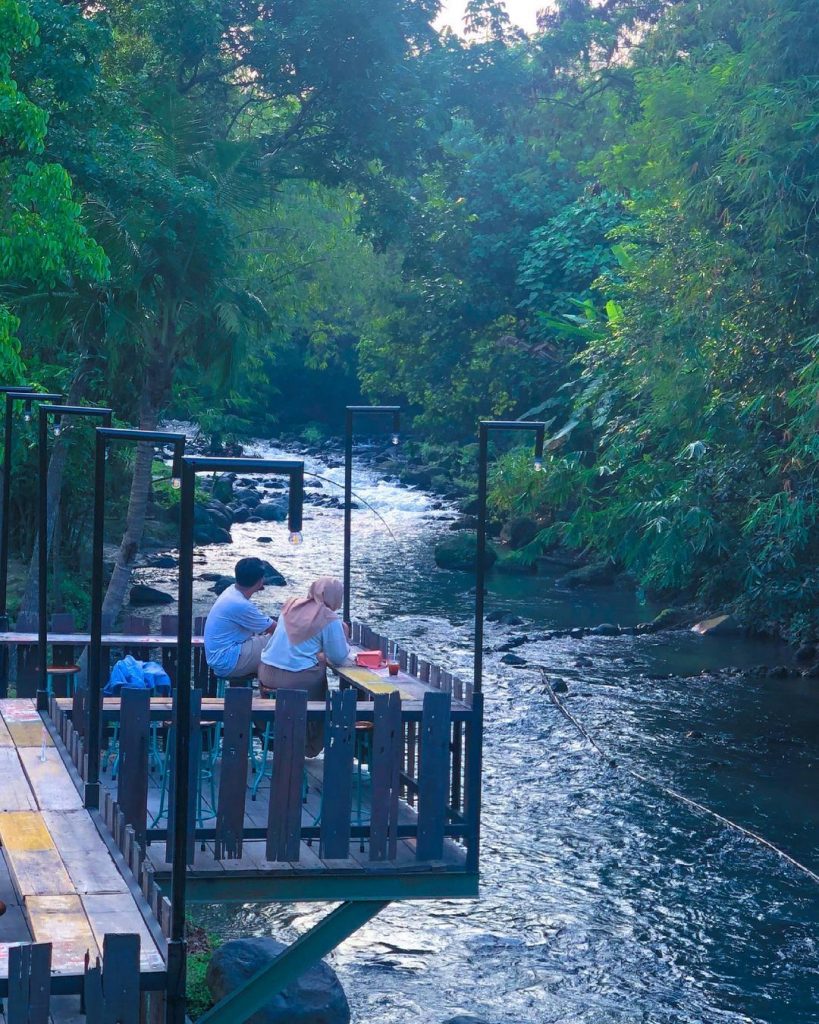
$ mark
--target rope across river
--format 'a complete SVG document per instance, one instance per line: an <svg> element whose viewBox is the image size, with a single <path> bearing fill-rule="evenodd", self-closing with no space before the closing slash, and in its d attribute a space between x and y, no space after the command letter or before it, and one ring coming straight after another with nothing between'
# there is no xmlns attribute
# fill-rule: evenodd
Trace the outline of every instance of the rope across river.
<svg viewBox="0 0 819 1024"><path fill-rule="evenodd" d="M761 845L804 874L815 883L819 885L819 875L762 836L750 830L704 805L636 770L620 764L617 759L604 750L581 722L572 714L552 688L546 675L542 672L546 692L556 707L594 749L612 768L619 768L639 781L661 792L672 799L714 819L724 826Z"/></svg>

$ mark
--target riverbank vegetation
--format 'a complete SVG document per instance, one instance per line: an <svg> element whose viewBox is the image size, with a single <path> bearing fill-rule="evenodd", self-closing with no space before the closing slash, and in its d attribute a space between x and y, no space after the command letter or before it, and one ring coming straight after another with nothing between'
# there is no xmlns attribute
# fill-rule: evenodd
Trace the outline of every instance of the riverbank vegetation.
<svg viewBox="0 0 819 1024"><path fill-rule="evenodd" d="M498 461L491 494L498 513L531 517L540 529L515 557L525 565L557 544L614 559L641 586L710 606L733 604L754 625L808 637L819 631L819 545L817 463L819 315L819 28L814 0L562 1L550 6L531 38L514 29L499 2L472 0L463 38L434 32L435 1L390 0L375 17L367 0L310 0L271 8L242 0L138 3L0 0L3 151L0 155L0 340L5 374L113 404L122 419L152 428L164 413L194 418L222 437L273 433L317 420L336 432L345 403L360 397L399 402L410 410L415 435L438 452L463 452L481 415L527 416L549 424L544 473L534 476L522 454L508 453ZM134 487L145 489L150 459L134 471ZM459 485L467 468L452 457Z"/></svg>

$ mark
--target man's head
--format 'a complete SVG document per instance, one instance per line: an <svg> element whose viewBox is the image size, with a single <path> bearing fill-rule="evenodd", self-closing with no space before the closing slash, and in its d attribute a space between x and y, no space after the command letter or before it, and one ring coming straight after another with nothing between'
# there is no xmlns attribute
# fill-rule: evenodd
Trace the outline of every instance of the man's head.
<svg viewBox="0 0 819 1024"><path fill-rule="evenodd" d="M261 560L255 557L241 558L235 565L236 586L248 596L259 591L264 588L264 574L265 568Z"/></svg>

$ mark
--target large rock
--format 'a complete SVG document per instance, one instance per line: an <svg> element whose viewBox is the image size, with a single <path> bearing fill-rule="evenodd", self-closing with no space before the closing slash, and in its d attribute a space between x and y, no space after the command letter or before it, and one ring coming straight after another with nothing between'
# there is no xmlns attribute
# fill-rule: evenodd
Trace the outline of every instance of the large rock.
<svg viewBox="0 0 819 1024"><path fill-rule="evenodd" d="M724 614L707 619L697 623L692 627L692 631L703 636L720 636L737 635L742 629L737 621L732 615Z"/></svg>
<svg viewBox="0 0 819 1024"><path fill-rule="evenodd" d="M178 567L178 560L171 556L167 555L161 555L148 559L146 562L146 567L151 568L170 569Z"/></svg>
<svg viewBox="0 0 819 1024"><path fill-rule="evenodd" d="M488 1022L484 1019L471 1014L459 1014L446 1020L443 1024L488 1024Z"/></svg>
<svg viewBox="0 0 819 1024"><path fill-rule="evenodd" d="M478 524L478 519L474 516L462 516L450 523L449 528L452 531L458 531L467 530L476 531Z"/></svg>
<svg viewBox="0 0 819 1024"><path fill-rule="evenodd" d="M194 524L194 542L198 545L229 543L233 541L230 533L227 529L209 522Z"/></svg>
<svg viewBox="0 0 819 1024"><path fill-rule="evenodd" d="M527 517L517 517L503 524L500 533L500 541L514 551L527 545L533 541L539 532L538 524L533 520Z"/></svg>
<svg viewBox="0 0 819 1024"><path fill-rule="evenodd" d="M129 600L132 605L143 605L141 606L170 604L174 602L175 598L171 595L144 584L136 584L131 587Z"/></svg>
<svg viewBox="0 0 819 1024"><path fill-rule="evenodd" d="M266 586L287 586L287 581L283 576L272 564L265 560L261 560L264 571L264 582Z"/></svg>
<svg viewBox="0 0 819 1024"><path fill-rule="evenodd" d="M263 521L273 521L280 522L286 520L288 513L288 502L285 500L278 500L272 499L263 501L256 507L255 512Z"/></svg>
<svg viewBox="0 0 819 1024"><path fill-rule="evenodd" d="M220 576L209 589L219 595L225 590L235 583L235 577Z"/></svg>
<svg viewBox="0 0 819 1024"><path fill-rule="evenodd" d="M344 991L334 971L321 960L308 969L295 981L268 1001L263 1008L248 1018L248 1024L350 1024L350 1008ZM287 946L269 937L233 939L219 947L215 952L207 968L206 983L215 1003L244 984L256 973L270 964Z"/></svg>
<svg viewBox="0 0 819 1024"><path fill-rule="evenodd" d="M439 568L464 571L474 571L477 567L477 535L464 532L460 532L450 537L448 537L435 546L435 561ZM484 567L489 568L496 562L497 556L492 548L487 546L484 555Z"/></svg>
<svg viewBox="0 0 819 1024"><path fill-rule="evenodd" d="M572 588L610 584L614 581L616 574L616 565L610 560L594 563L573 570L556 580L556 585L563 587L568 587Z"/></svg>

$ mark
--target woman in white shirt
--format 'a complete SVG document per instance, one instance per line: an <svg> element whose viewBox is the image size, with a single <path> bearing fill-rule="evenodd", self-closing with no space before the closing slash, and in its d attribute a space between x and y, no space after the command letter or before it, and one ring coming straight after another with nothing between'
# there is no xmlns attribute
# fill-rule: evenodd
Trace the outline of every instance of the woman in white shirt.
<svg viewBox="0 0 819 1024"><path fill-rule="evenodd" d="M327 692L326 665L343 665L349 658L349 648L345 629L337 613L343 601L343 588L340 580L330 577L320 577L311 584L306 598L290 599L283 607L276 628L262 653L257 675L262 695L270 695L280 688L307 690L309 700L324 700ZM323 748L323 721L308 724L306 755L313 758Z"/></svg>

